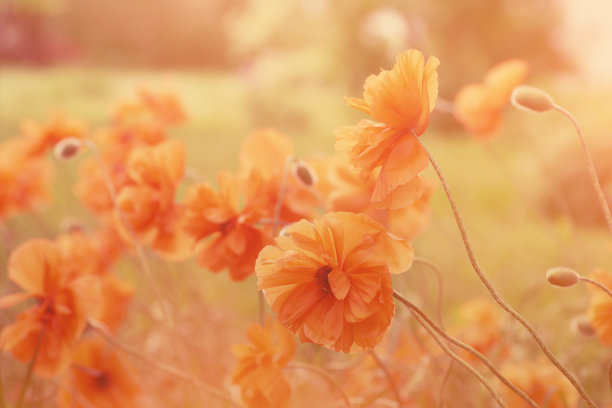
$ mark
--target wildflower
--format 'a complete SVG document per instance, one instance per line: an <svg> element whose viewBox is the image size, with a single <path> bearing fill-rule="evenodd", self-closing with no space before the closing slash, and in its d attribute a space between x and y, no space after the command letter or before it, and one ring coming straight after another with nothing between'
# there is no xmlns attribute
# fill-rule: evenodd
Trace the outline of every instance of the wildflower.
<svg viewBox="0 0 612 408"><path fill-rule="evenodd" d="M322 175L323 185L320 189L328 201L328 208L332 211L346 211L365 214L384 225L388 231L395 235L411 241L424 231L429 221L430 207L429 203L435 188L435 183L426 179L421 179L421 196L411 204L403 208L395 210L379 209L372 205L370 199L376 183L378 172L374 171L366 180L362 180L359 176L351 171L348 156L340 153L331 157L327 160L315 163Z"/></svg>
<svg viewBox="0 0 612 408"><path fill-rule="evenodd" d="M437 69L439 62L437 58L431 56L425 64L424 55L416 50L409 50L399 55L396 64L390 71L382 70L380 74L368 77L364 85L364 99L350 98L345 99L349 105L370 115L377 122L363 120L356 126L340 128L336 133L336 148L349 154L351 161L360 172L362 179L366 180L375 169L381 168L371 199L376 207L394 209L401 208L414 202L422 194L418 174L428 166L428 157L416 137L422 134L428 125L430 113L434 107L438 92Z"/></svg>
<svg viewBox="0 0 612 408"><path fill-rule="evenodd" d="M502 62L491 69L485 76L483 83L465 85L460 89L455 98L455 117L465 128L477 138L483 140L489 138L501 125L503 110L509 102L512 91L525 80L528 70L528 64L522 60L515 59Z"/></svg>
<svg viewBox="0 0 612 408"><path fill-rule="evenodd" d="M572 406L578 401L578 394L566 378L554 367L541 361L517 363L508 363L503 366L501 370L502 374L510 381L529 396L536 404L550 408L563 408L568 406ZM525 406L525 402L508 388L504 388L505 395L505 399L509 408L521 408Z"/></svg>
<svg viewBox="0 0 612 408"><path fill-rule="evenodd" d="M589 286L591 293L591 299L589 308L587 313L590 322L595 331L600 342L605 346L612 344L612 298L599 288ZM612 290L612 273L601 269L596 269L590 276L590 278L601 283L610 290Z"/></svg>
<svg viewBox="0 0 612 408"><path fill-rule="evenodd" d="M511 95L511 102L516 108L531 112L545 112L554 108L555 104L552 98L549 94L538 88L525 85L523 85L514 89Z"/></svg>
<svg viewBox="0 0 612 408"><path fill-rule="evenodd" d="M268 217L274 217L277 203L280 204L279 218L286 222L293 222L305 218L313 218L315 210L321 203L313 188L316 183L316 176L308 164L294 158L294 151L293 146L289 138L273 129L260 129L249 134L245 139L241 148L239 159L242 171L246 174L257 173L261 180L261 194L267 199Z"/></svg>
<svg viewBox="0 0 612 408"><path fill-rule="evenodd" d="M302 220L286 228L285 234L276 238L275 245L266 246L260 253L255 268L258 278L258 288L263 290L270 305L277 314L279 321L302 341L323 345L336 351L355 352L372 348L380 342L390 325L394 314L394 306L392 296L391 274L401 273L410 267L413 257L413 249L408 242L393 237L387 233L383 226L364 215L340 212L326 214L312 222Z"/></svg>
<svg viewBox="0 0 612 408"><path fill-rule="evenodd" d="M57 398L58 406L62 408L84 408L90 406L94 406L98 408L129 408L137 406L137 398L140 393L140 388L131 369L127 364L123 355L116 350L112 349L102 341L97 339L84 339L75 348L70 370L64 379L67 387L62 387ZM82 404L81 398L76 398L75 394L86 400L90 405Z"/></svg>
<svg viewBox="0 0 612 408"><path fill-rule="evenodd" d="M546 274L547 281L552 285L562 287L567 287L575 285L579 280L579 276L576 271L570 268L564 267L555 267L549 269Z"/></svg>
<svg viewBox="0 0 612 408"><path fill-rule="evenodd" d="M32 361L35 351L38 350L34 371L43 377L52 377L66 368L70 362L72 349L83 332L88 318L95 315L99 302L100 290L98 277L94 275L71 276L66 261L62 260L57 245L51 241L40 239L34 239L23 244L13 251L9 260L8 277L25 291L0 298L0 307L9 307L27 299L36 299L36 304L18 315L15 322L5 327L0 335L0 341L4 350L9 352L18 360L24 362Z"/></svg>
<svg viewBox="0 0 612 408"><path fill-rule="evenodd" d="M258 222L267 215L266 208L267 198L262 206L258 187L262 182L253 172L245 181L228 173L223 172L218 174L219 192L215 191L209 183L203 183L192 187L187 191L185 201L186 210L185 221L185 230L195 241L198 263L214 272L218 272L227 268L233 280L243 280L254 272L255 261L259 252L270 240L270 234L257 227ZM244 207L239 208L240 191L244 187Z"/></svg>
<svg viewBox="0 0 612 408"><path fill-rule="evenodd" d="M133 238L128 230L132 228L140 242L151 245L159 254L180 259L189 255L189 251L184 246L188 239L182 235L182 231L179 227L182 217L183 208L174 201L176 189L182 178L185 165L185 148L182 142L175 140L170 140L151 147L141 147L134 150L129 157L126 170L129 180L117 194L117 208L114 214L115 225L120 234L127 242L131 242ZM129 224L128 228L125 223Z"/></svg>
<svg viewBox="0 0 612 408"><path fill-rule="evenodd" d="M239 359L238 364L232 375L232 383L237 384L241 388L242 398L249 408L281 407L288 407L291 393L290 385L282 370L295 354L296 344L294 337L276 320L272 322L269 318L265 325L252 324L247 330L247 336L251 344L237 345L233 346L232 351Z"/></svg>

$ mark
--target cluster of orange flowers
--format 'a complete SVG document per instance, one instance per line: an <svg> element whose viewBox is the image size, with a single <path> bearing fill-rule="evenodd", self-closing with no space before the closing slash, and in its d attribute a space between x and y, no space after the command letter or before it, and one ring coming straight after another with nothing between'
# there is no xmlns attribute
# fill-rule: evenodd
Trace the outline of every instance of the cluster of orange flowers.
<svg viewBox="0 0 612 408"><path fill-rule="evenodd" d="M186 119L180 104L172 95L140 91L137 101L121 105L108 126L90 133L80 124L59 116L43 126L28 125L19 136L0 145L0 221L18 212L32 211L49 197L49 160L44 153L63 140L68 148L58 153L68 157L80 150L90 150L92 155L81 162L75 192L81 203L99 218L100 230L89 235L76 227L52 240L33 238L11 250L7 276L24 291L0 297L2 309L33 300L0 334L0 347L19 361L31 364L34 374L44 378L61 376L62 390L56 394L59 406L131 407L137 404L141 387L125 353L97 338L92 327L106 327L108 336L117 333L128 312L134 289L111 271L117 258L149 248L167 263L195 258L199 266L215 273L227 270L232 281L242 281L254 274L274 316L247 328L249 344L233 346L238 362L230 381L239 387L243 403L249 407L290 407L293 379L287 371L296 352L296 342L317 344L337 352L352 353L381 350L362 359L338 378L340 386L364 404L381 398L405 406L434 406L447 377L455 378L452 387L473 387L473 382L443 366L444 356L422 330L403 330L386 337L396 313L392 275L407 271L415 260L411 242L427 227L430 199L437 184L420 176L431 160L420 139L426 130L438 96L438 60L413 49L400 54L394 67L367 78L362 99L346 98L348 105L372 117L336 131L336 155L304 161L296 157L290 139L273 129L256 130L245 138L239 156L240 169L235 173L219 172L217 184L195 180L181 194L181 183L187 183L184 142L169 137L168 129ZM579 395L557 371L545 364L517 363L503 334L503 319L490 301L476 300L463 306L461 320L447 332L502 365L504 375L538 404L554 407L573 406ZM496 131L513 88L523 82L528 68L524 61L511 60L492 69L481 84L467 85L455 98L455 115L468 131L480 139ZM590 321L603 345L612 343L612 298L594 290L589 315ZM593 277L612 290L612 276L600 270ZM511 392L505 396L509 407L522 407L524 402ZM473 354L461 352L462 358L475 362Z"/></svg>

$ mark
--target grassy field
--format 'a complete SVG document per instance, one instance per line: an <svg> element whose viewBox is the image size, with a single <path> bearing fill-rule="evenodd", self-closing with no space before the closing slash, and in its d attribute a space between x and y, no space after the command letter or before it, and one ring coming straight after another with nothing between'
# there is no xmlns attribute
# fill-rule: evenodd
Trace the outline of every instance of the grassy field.
<svg viewBox="0 0 612 408"><path fill-rule="evenodd" d="M477 143L455 126L449 126L445 114L433 115L431 129L423 137L445 173L453 191L479 261L504 296L538 327L557 352L578 345L568 364L576 368L592 359L600 359L603 352L594 340L578 338L570 329L570 318L587 310L588 295L584 286L561 290L544 285L546 268L565 264L586 275L595 266L610 267L610 240L603 228L581 227L567 217L544 217L539 196L555 181L540 159L553 160L556 151L570 145L578 165L583 165L571 127L557 116L536 117L513 111L508 113L506 129L495 139L485 144ZM293 138L299 156L333 152L334 128L353 123L362 116L345 106L342 98L350 91L325 84L306 84L287 89L283 93L260 86L244 74L188 71L172 72L110 70L73 67L40 70L12 68L0 69L0 140L18 134L20 120L28 118L42 121L51 113L60 111L83 120L93 129L108 121L113 108L120 100L131 97L138 86L173 90L183 102L189 118L185 124L173 130L172 135L187 141L188 165L200 171L205 179L213 181L218 170L236 170L237 154L242 139L250 130L263 126L276 127ZM445 283L444 311L448 320L452 322L458 304L470 298L487 295L470 268L442 188L434 196L430 228L415 241L416 255L432 260L443 272ZM236 320L232 323L217 321L230 338L241 338L243 323L254 319L258 298L248 295L255 287L254 276L239 284L233 283L224 274L212 275L187 262L170 266L169 273L184 276L181 286L192 287L212 311L232 306ZM81 208L72 194L75 164L56 163L55 203L34 220L26 215L10 220L11 226L20 231L20 239L37 235L52 236L65 215L85 216L93 225L96 221ZM395 277L399 291L416 298L422 293L435 293L436 279L427 269L416 265L409 273ZM605 122L584 106L573 101L569 93L562 97L575 106L577 114L596 135ZM121 265L123 275L141 286L141 278L132 272L130 263ZM144 327L132 327L126 331L125 338L137 338ZM5 271L7 251L3 250L0 270ZM431 308L431 299L420 297L425 308ZM8 291L4 274L0 279L0 288ZM591 373L587 373L589 381L600 384ZM434 178L435 174L428 168L425 177ZM206 377L214 381L215 373L208 373ZM599 97L587 94L583 100Z"/></svg>

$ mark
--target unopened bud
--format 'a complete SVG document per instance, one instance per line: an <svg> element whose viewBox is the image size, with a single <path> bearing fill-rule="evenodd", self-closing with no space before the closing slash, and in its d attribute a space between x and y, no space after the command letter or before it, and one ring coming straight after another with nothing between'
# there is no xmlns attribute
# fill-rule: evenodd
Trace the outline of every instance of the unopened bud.
<svg viewBox="0 0 612 408"><path fill-rule="evenodd" d="M74 138L66 138L59 141L55 146L54 150L54 154L58 159L63 160L67 160L71 158L79 152L82 143L80 139Z"/></svg>
<svg viewBox="0 0 612 408"><path fill-rule="evenodd" d="M531 112L545 112L554 108L555 104L551 96L547 93L540 89L526 85L522 85L514 89L511 95L511 102L516 108Z"/></svg>
<svg viewBox="0 0 612 408"><path fill-rule="evenodd" d="M595 330L588 319L588 317L583 315L577 317L572 320L571 324L574 330L578 333L586 337L590 337L596 334Z"/></svg>
<svg viewBox="0 0 612 408"><path fill-rule="evenodd" d="M305 162L298 159L299 160L295 160L292 166L292 173L295 178L305 187L312 187L318 183L318 177L316 171L309 165Z"/></svg>
<svg viewBox="0 0 612 408"><path fill-rule="evenodd" d="M555 267L548 270L546 274L546 277L549 283L556 286L565 287L573 286L575 284L579 281L579 276L577 272L572 269L565 267Z"/></svg>
<svg viewBox="0 0 612 408"><path fill-rule="evenodd" d="M85 229L82 223L78 220L74 218L64 218L60 223L60 230L63 231L67 233L79 233L84 232Z"/></svg>

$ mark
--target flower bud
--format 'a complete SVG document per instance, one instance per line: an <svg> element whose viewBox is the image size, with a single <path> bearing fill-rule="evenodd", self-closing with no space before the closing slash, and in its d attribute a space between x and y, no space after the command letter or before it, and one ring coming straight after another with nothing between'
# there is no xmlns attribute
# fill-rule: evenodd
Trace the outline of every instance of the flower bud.
<svg viewBox="0 0 612 408"><path fill-rule="evenodd" d="M563 287L567 287L572 286L579 281L579 276L577 272L572 269L565 267L555 267L549 269L546 274L546 277L549 283L555 286Z"/></svg>
<svg viewBox="0 0 612 408"><path fill-rule="evenodd" d="M516 108L531 112L545 112L554 108L555 104L551 96L542 90L531 86L522 85L514 89L511 95L511 102Z"/></svg>
<svg viewBox="0 0 612 408"><path fill-rule="evenodd" d="M308 188L312 187L318 183L318 177L316 171L312 167L302 160L296 159L293 163L291 171L292 171L293 176L297 179L299 183Z"/></svg>
<svg viewBox="0 0 612 408"><path fill-rule="evenodd" d="M571 324L574 330L578 333L586 337L590 337L596 334L596 333L587 316L582 315L577 317L572 320Z"/></svg>
<svg viewBox="0 0 612 408"><path fill-rule="evenodd" d="M69 137L61 140L56 144L54 150L54 154L58 159L63 160L67 160L71 158L78 153L82 144L81 140L76 138Z"/></svg>

